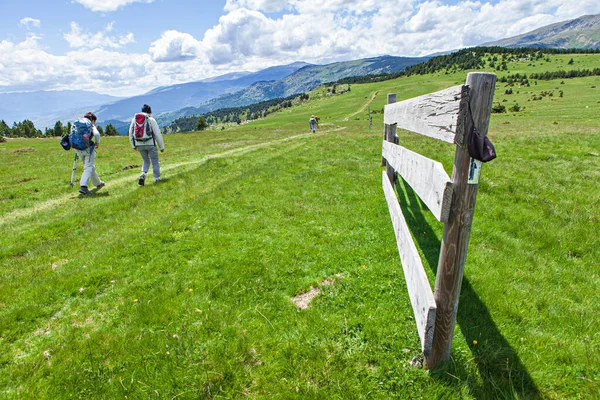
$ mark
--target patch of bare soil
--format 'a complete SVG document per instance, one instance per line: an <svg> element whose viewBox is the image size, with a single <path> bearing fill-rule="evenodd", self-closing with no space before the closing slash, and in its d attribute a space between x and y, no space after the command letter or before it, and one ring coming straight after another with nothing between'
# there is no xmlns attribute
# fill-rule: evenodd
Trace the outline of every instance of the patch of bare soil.
<svg viewBox="0 0 600 400"><path fill-rule="evenodd" d="M120 169L120 171L124 171L136 168L140 168L140 165L130 165L126 166Z"/></svg>
<svg viewBox="0 0 600 400"><path fill-rule="evenodd" d="M26 147L24 148L17 149L11 152L13 153L17 153L30 152L34 152L35 150L34 148L30 147Z"/></svg>
<svg viewBox="0 0 600 400"><path fill-rule="evenodd" d="M320 293L320 288L311 287L307 292L300 294L290 299L297 307L304 310L309 308L311 300L315 297ZM335 283L336 279L343 278L343 274L336 274L335 276L330 278L326 279L320 283L320 287L325 286L329 286Z"/></svg>

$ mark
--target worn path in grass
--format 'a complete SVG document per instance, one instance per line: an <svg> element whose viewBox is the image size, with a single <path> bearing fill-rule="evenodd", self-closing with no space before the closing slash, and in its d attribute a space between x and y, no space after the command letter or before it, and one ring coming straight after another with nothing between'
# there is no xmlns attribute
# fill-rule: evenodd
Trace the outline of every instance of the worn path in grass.
<svg viewBox="0 0 600 400"><path fill-rule="evenodd" d="M180 162L162 167L162 171L169 171L197 165L204 163L211 159L221 158L242 155L255 150L275 145L289 141L302 139L312 136L311 132L306 134L300 134L280 139L273 140L257 144L236 148L219 153L207 155L195 160ZM18 209L0 217L0 226L6 223L57 207L64 205L70 200L80 196L76 194L69 194L42 202L32 207L22 209ZM132 178L128 176L109 181L109 187L116 187L130 182ZM321 133L325 133L340 130L345 128L335 128Z"/></svg>
<svg viewBox="0 0 600 400"><path fill-rule="evenodd" d="M350 120L353 117L365 111L370 104L376 99L379 92L379 90L378 90L374 92L373 93L370 98L360 109L355 112L354 112L345 118L346 121Z"/></svg>

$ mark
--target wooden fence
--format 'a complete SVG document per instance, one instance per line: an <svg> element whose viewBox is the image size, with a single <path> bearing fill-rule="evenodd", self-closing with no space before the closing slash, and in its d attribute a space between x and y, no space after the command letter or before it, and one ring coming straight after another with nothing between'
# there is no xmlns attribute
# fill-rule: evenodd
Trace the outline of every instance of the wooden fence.
<svg viewBox="0 0 600 400"><path fill-rule="evenodd" d="M470 158L466 145L467 136L473 124L482 135L487 134L496 79L493 73L468 73L466 84L396 103L394 95L389 95L384 114L385 129L382 153L382 161L387 167L383 174L382 183L397 240L397 244L421 343L426 368L435 369L449 358L451 349L460 292L482 163ZM398 173L405 180L439 221L444 223L444 229L434 291L432 290L394 189ZM400 146L396 134L396 127L410 131L456 145L453 171L451 179L440 163Z"/></svg>

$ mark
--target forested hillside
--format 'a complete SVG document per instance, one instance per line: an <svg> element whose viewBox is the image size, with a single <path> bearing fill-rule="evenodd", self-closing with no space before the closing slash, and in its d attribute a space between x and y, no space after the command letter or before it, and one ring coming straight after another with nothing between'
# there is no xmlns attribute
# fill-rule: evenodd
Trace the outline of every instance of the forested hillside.
<svg viewBox="0 0 600 400"><path fill-rule="evenodd" d="M592 76L600 76L600 68L591 68L575 69L572 62L560 66L561 69L527 74L511 74L508 64L518 62L525 62L531 65L552 63L551 56L569 54L599 54L600 50L576 50L519 48L487 47L475 47L461 50L453 53L432 58L425 62L407 67L399 72L347 77L333 82L328 82L323 85L331 95L342 93L350 89L351 84L370 83L378 82L416 75L432 74L441 72L447 74L470 70L490 70L498 72L500 82L507 82L511 85L516 80L527 83L528 79L533 80L566 79L577 77ZM293 99L303 100L307 93L300 96L294 95L284 98L279 98L246 106L226 108L202 114L193 114L198 108L192 108L181 110L185 114L191 114L174 121L163 130L167 133L186 132L197 130L199 118L203 118L208 125L227 123L239 123L264 117L273 111L286 106L290 106Z"/></svg>

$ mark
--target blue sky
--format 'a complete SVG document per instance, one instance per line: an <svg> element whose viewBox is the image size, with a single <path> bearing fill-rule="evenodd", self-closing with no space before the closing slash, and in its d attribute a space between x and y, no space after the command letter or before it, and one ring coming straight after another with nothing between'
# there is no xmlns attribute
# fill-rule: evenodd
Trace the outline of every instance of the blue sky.
<svg viewBox="0 0 600 400"><path fill-rule="evenodd" d="M21 41L28 32L43 33L40 45L49 47L55 55L63 55L70 50L69 44L62 36L71 31L71 22L76 22L87 31L96 32L104 30L109 24L113 24L112 31L114 35L126 35L130 32L134 33L135 42L128 45L124 50L134 52L147 52L151 42L157 39L164 30L183 30L197 37L202 37L205 31L218 24L219 17L223 14L225 0L198 1L190 0L157 0L151 3L136 3L126 4L113 11L95 11L73 0L39 0L7 1L3 4L0 16L0 40ZM31 18L39 21L39 27L32 24L20 23L23 18ZM97 0L96 3L111 3L104 0Z"/></svg>
<svg viewBox="0 0 600 400"><path fill-rule="evenodd" d="M593 0L566 1L562 0L496 0L491 2L448 0L210 0L33 0L5 1L0 12L0 92L77 89L122 96L136 95L160 86L199 80L235 71L254 71L271 66L303 61L319 64L389 54L399 56L420 56L474 45L516 35L553 23L600 12L600 2Z"/></svg>

